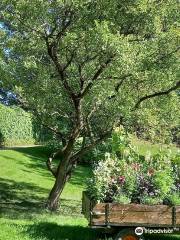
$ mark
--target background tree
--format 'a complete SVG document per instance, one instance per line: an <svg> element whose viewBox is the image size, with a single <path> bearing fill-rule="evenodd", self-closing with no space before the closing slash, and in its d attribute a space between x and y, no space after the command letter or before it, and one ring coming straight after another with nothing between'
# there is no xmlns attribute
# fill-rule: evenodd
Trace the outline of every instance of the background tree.
<svg viewBox="0 0 180 240"><path fill-rule="evenodd" d="M164 1L128 0L124 1L114 0L93 1L85 0L59 0L39 1L35 0L27 1L20 0L16 1L1 0L1 20L3 24L1 28L1 65L2 84L5 89L15 92L19 102L23 107L34 113L37 118L61 140L62 146L50 156L47 162L48 168L55 177L55 183L49 195L47 206L52 210L57 208L59 197L79 157L105 139L111 132L114 124L122 124L132 117L139 106L143 110L145 100L152 104L151 98L165 96L178 89L180 85L177 77L178 41L177 19L178 15L178 1ZM60 159L57 169L52 166L52 161L59 154ZM80 149L75 148L76 143L80 136L84 136Z"/></svg>
<svg viewBox="0 0 180 240"><path fill-rule="evenodd" d="M179 134L179 118L180 114L179 109L179 97L178 93L174 92L173 94L159 98L155 98L149 102L149 101L143 104L143 108L140 108L134 112L134 114L126 123L126 127L131 133L135 133L137 136L139 138L150 141L154 143L162 143L169 144L173 143L179 145L180 141Z"/></svg>

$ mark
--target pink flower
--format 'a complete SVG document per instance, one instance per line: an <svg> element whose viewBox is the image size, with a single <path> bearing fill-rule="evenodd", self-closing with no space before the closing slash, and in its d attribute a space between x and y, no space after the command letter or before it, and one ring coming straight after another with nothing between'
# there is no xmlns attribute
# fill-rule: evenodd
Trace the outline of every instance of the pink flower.
<svg viewBox="0 0 180 240"><path fill-rule="evenodd" d="M125 180L125 176L120 176L118 177L118 181L120 184L124 184Z"/></svg>

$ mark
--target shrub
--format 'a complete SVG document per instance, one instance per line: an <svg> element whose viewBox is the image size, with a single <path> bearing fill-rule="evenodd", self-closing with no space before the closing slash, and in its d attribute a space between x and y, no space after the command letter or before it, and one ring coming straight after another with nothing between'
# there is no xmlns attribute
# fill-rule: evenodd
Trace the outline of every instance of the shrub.
<svg viewBox="0 0 180 240"><path fill-rule="evenodd" d="M180 193L178 192L173 192L168 198L169 204L174 205L180 205Z"/></svg>
<svg viewBox="0 0 180 240"><path fill-rule="evenodd" d="M114 131L112 138L112 153L106 153L105 159L95 164L93 176L90 180L88 190L91 197L96 200L102 202L136 203L149 204L161 204L168 200L169 203L177 202L178 197L177 195L180 186L179 177L179 169L177 164L170 160L172 157L170 152L168 153L160 152L152 157L149 153L144 160L139 157L135 150L128 141L127 136L123 129L119 128ZM168 197L173 196L171 199Z"/></svg>
<svg viewBox="0 0 180 240"><path fill-rule="evenodd" d="M89 188L88 186L89 193L93 199L104 202L111 202L115 193L117 190L116 183L113 178L113 177L115 174L117 167L116 165L117 163L116 159L112 158L110 154L106 154L105 156L105 160L96 164L93 173L93 178L90 179L88 184Z"/></svg>
<svg viewBox="0 0 180 240"><path fill-rule="evenodd" d="M45 140L44 135L45 137L45 131L41 126L41 125L34 121L34 120L31 114L26 112L20 108L15 106L13 107L9 107L2 104L0 104L0 145L4 145L7 146L32 144L41 142L42 139Z"/></svg>

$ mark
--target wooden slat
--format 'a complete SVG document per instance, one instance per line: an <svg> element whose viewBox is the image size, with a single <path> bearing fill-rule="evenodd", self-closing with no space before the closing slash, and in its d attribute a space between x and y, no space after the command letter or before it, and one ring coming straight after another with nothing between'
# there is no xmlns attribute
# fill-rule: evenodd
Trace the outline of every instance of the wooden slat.
<svg viewBox="0 0 180 240"><path fill-rule="evenodd" d="M90 220L90 210L91 202L89 198L88 197L85 192L83 192L82 205L82 212L87 219L89 222Z"/></svg>
<svg viewBox="0 0 180 240"><path fill-rule="evenodd" d="M180 205L176 206L175 207L175 215L176 223L176 227L180 227Z"/></svg>
<svg viewBox="0 0 180 240"><path fill-rule="evenodd" d="M176 206L176 213L180 213L180 206Z"/></svg>
<svg viewBox="0 0 180 240"><path fill-rule="evenodd" d="M106 226L106 225L105 221L96 221L92 220L92 225L97 226Z"/></svg>
<svg viewBox="0 0 180 240"><path fill-rule="evenodd" d="M172 225L168 224L153 224L139 223L134 222L130 223L113 223L109 224L109 226L114 227L141 227L139 226L144 227L152 227L156 228L157 227L161 228L164 227L172 227ZM101 224L97 223L93 223L93 226L106 226L108 225L101 223L103 224L99 223ZM177 227L179 227L178 225Z"/></svg>
<svg viewBox="0 0 180 240"><path fill-rule="evenodd" d="M176 225L179 225L180 228L180 212L176 212Z"/></svg>
<svg viewBox="0 0 180 240"><path fill-rule="evenodd" d="M172 212L172 208L171 206L161 205L149 205L133 204L117 204L114 203L110 204L110 209L111 213L113 211L118 212L116 211L120 211L124 210L123 211L144 212Z"/></svg>
<svg viewBox="0 0 180 240"><path fill-rule="evenodd" d="M120 213L110 212L108 219L109 219L109 224L114 223L120 223L118 224L127 223L133 223L131 222L150 224L162 224L162 225L166 224L171 225L172 223L172 216L170 213L166 212L162 213L156 212L131 212L125 211L124 213ZM92 218L93 223L97 223L101 222L105 223L105 214L94 214L93 213Z"/></svg>
<svg viewBox="0 0 180 240"><path fill-rule="evenodd" d="M134 226L148 226L159 226L157 227L164 226L172 226L173 220L172 222L173 210L172 206L162 205L151 205L131 204L127 204L109 203L108 225L117 226L131 226L134 224ZM101 203L95 204L90 200L86 194L84 194L83 199L83 212L86 217L90 221L91 225L98 226L104 226L107 224L105 215L106 203ZM175 207L176 212L175 217L176 215L176 227L180 227L180 205Z"/></svg>
<svg viewBox="0 0 180 240"><path fill-rule="evenodd" d="M93 217L92 218L92 222L93 224L97 223L95 224L99 223L98 224L102 223L105 224L106 223L105 218L106 217L101 217L97 219Z"/></svg>
<svg viewBox="0 0 180 240"><path fill-rule="evenodd" d="M157 212L127 212L127 211L122 214L123 213L114 214L110 213L109 220L110 224L113 223L132 223L132 222L148 224L172 224L172 218L170 213L166 213L160 214Z"/></svg>
<svg viewBox="0 0 180 240"><path fill-rule="evenodd" d="M146 218L165 218L172 219L172 215L170 213L166 212L162 213L156 212L130 212L126 211L122 213L114 213L116 212L112 213L112 211L109 215L110 220L111 218L115 218L119 217L123 218L125 216L130 216L128 217L135 216L136 216L140 218L140 217L145 219L146 221Z"/></svg>
<svg viewBox="0 0 180 240"><path fill-rule="evenodd" d="M105 212L105 208L106 204L104 203L99 203L94 206L92 211L95 212Z"/></svg>

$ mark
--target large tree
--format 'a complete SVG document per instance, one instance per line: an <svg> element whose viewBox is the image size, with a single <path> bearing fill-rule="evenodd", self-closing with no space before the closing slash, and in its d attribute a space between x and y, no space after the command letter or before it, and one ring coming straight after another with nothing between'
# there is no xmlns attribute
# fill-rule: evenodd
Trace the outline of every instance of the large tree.
<svg viewBox="0 0 180 240"><path fill-rule="evenodd" d="M153 1L141 0L100 0L96 1L90 0L2 0L0 4L1 10L1 53L1 83L3 88L15 92L19 102L23 107L32 112L49 129L53 132L62 144L58 151L51 154L47 162L48 168L56 179L49 196L47 206L52 210L57 208L59 197L78 159L86 152L105 139L111 132L114 124L122 124L132 117L137 108L143 109L147 103L152 105L155 97L171 96L171 92L177 90L180 85L177 76L178 42L178 2L174 0ZM60 160L57 168L53 167L52 160L58 155ZM76 144L80 137L84 137L81 146L77 148Z"/></svg>

